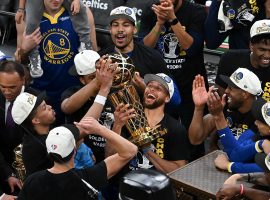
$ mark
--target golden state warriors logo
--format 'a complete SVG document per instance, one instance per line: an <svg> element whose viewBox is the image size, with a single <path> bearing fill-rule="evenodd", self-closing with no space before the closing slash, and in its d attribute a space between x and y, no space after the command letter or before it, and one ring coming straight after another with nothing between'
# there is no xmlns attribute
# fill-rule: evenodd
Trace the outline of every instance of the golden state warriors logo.
<svg viewBox="0 0 270 200"><path fill-rule="evenodd" d="M74 54L71 50L70 42L68 38L68 33L65 31L61 29L52 29L43 34L44 40L42 46L44 53L45 53L44 58L47 62L54 64L63 64L67 62L71 59Z"/></svg>

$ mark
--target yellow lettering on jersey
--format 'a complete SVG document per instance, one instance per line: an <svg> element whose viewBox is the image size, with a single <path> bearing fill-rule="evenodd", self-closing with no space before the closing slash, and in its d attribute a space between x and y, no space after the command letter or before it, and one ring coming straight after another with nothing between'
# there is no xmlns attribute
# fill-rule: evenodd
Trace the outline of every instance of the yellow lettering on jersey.
<svg viewBox="0 0 270 200"><path fill-rule="evenodd" d="M259 7L257 5L257 1L255 0L249 0L250 6L251 4L252 13L255 14L253 13L258 13L259 11Z"/></svg>
<svg viewBox="0 0 270 200"><path fill-rule="evenodd" d="M242 128L244 131L248 129L248 125L244 124L243 123Z"/></svg>
<svg viewBox="0 0 270 200"><path fill-rule="evenodd" d="M266 100L267 101L269 101L270 99L270 82L266 82L264 89L264 94L263 92L262 98Z"/></svg>
<svg viewBox="0 0 270 200"><path fill-rule="evenodd" d="M164 158L164 151L163 153L164 145L164 139L162 138L158 138L157 140L156 149L156 153L160 158Z"/></svg>

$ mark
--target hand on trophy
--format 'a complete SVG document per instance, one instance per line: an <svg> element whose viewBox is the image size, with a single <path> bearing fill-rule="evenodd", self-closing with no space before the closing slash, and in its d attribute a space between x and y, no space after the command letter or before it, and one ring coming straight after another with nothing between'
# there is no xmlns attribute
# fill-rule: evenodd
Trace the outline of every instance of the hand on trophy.
<svg viewBox="0 0 270 200"><path fill-rule="evenodd" d="M7 179L7 181L10 187L11 191L12 194L15 190L15 187L19 187L17 188L22 189L22 183L21 182L18 178L11 176Z"/></svg>
<svg viewBox="0 0 270 200"><path fill-rule="evenodd" d="M144 91L146 87L145 83L143 79L140 75L139 72L135 72L133 77L132 82L136 87L137 90L142 92Z"/></svg>
<svg viewBox="0 0 270 200"><path fill-rule="evenodd" d="M136 116L135 110L134 108L130 108L130 105L128 104L124 104L122 103L117 106L115 111L114 114L114 120L115 118L114 125L114 129L117 125L118 128L122 128L124 126L128 119L130 119Z"/></svg>
<svg viewBox="0 0 270 200"><path fill-rule="evenodd" d="M99 60L96 64L96 79L97 79L100 86L100 89L103 89L110 90L111 86L112 86L113 80L114 75L118 72L118 68L117 70L118 64L116 63L112 63L112 60L110 59L104 59L104 57L103 57L99 59Z"/></svg>

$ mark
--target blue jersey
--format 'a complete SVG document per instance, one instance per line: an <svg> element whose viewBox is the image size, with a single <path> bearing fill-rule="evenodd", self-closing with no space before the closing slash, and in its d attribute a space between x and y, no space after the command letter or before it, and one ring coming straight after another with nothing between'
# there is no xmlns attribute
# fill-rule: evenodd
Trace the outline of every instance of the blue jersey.
<svg viewBox="0 0 270 200"><path fill-rule="evenodd" d="M74 65L74 57L78 52L78 48L80 44L78 35L73 28L68 12L63 8L53 17L44 12L40 25L40 29L42 36L42 40L40 44L39 50L42 61L42 69L45 71L42 77L34 79L33 87L42 90L46 90L49 96L53 96L57 98L65 89L70 87L74 85L78 85L79 82L76 77L69 75L68 72L69 68Z"/></svg>

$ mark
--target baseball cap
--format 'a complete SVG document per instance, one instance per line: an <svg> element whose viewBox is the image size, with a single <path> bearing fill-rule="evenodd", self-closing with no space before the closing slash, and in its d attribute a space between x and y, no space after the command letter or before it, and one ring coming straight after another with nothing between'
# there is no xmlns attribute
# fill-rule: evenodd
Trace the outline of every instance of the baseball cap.
<svg viewBox="0 0 270 200"><path fill-rule="evenodd" d="M235 88L239 88L249 93L257 96L261 94L263 92L261 87L261 83L259 79L254 73L249 70L245 68L239 68L229 77L224 75L220 75L221 80L223 80L227 85Z"/></svg>
<svg viewBox="0 0 270 200"><path fill-rule="evenodd" d="M170 99L171 99L174 93L174 84L172 79L167 75L163 73L159 73L157 74L147 74L144 76L144 80L145 84L147 84L151 81L156 81L158 82L165 87L165 88L169 93Z"/></svg>
<svg viewBox="0 0 270 200"><path fill-rule="evenodd" d="M109 21L110 24L113 20L121 18L125 18L129 20L134 23L135 26L136 24L136 16L134 10L132 8L124 6L119 6L121 7L118 7L114 9L110 12Z"/></svg>
<svg viewBox="0 0 270 200"><path fill-rule="evenodd" d="M26 92L22 92L24 93L19 94L15 100L11 111L12 117L15 123L19 125L22 123L23 123L33 110L37 108L46 98L46 94L47 93L43 92L36 96L32 94Z"/></svg>
<svg viewBox="0 0 270 200"><path fill-rule="evenodd" d="M268 155L264 153L257 153L255 156L255 160L256 164L260 166L264 171L265 172L270 172L270 152Z"/></svg>
<svg viewBox="0 0 270 200"><path fill-rule="evenodd" d="M69 74L74 76L83 75L87 75L92 73L96 71L95 65L96 61L100 58L100 55L96 52L92 50L83 50L83 51L77 54L76 55L74 59L74 64L76 64L69 69Z"/></svg>
<svg viewBox="0 0 270 200"><path fill-rule="evenodd" d="M4 60L8 58L13 58L10 56L5 55L1 50L0 53L0 61Z"/></svg>
<svg viewBox="0 0 270 200"><path fill-rule="evenodd" d="M253 115L255 119L260 120L260 121L265 123L270 126L270 102L268 102L262 98L261 97L257 99L253 102L252 108L251 110Z"/></svg>
<svg viewBox="0 0 270 200"><path fill-rule="evenodd" d="M250 32L250 38L254 38L252 37L264 34L270 34L270 20L265 19L263 20L259 20L254 23L251 27Z"/></svg>
<svg viewBox="0 0 270 200"><path fill-rule="evenodd" d="M79 138L80 133L78 128L75 125L71 124L65 124L63 125L55 128L50 131L47 137L46 142L46 146L48 154L50 153L54 153L59 155L63 158L67 157L74 149L76 146L76 142Z"/></svg>
<svg viewBox="0 0 270 200"><path fill-rule="evenodd" d="M120 183L119 192L119 199L122 200L131 200L139 199L156 200L160 200L167 199L174 200L176 199L175 192L170 181L170 178L166 175L159 172L155 170L145 169L138 169L140 170L135 170L130 172L123 177Z"/></svg>

